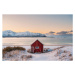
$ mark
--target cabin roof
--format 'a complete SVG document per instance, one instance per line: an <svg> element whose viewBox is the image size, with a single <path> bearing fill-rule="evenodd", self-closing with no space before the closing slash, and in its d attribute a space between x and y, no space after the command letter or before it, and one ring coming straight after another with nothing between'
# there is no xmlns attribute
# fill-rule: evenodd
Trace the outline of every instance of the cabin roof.
<svg viewBox="0 0 75 75"><path fill-rule="evenodd" d="M30 45L32 45L36 42L37 42L37 41L43 45L38 39L37 40Z"/></svg>

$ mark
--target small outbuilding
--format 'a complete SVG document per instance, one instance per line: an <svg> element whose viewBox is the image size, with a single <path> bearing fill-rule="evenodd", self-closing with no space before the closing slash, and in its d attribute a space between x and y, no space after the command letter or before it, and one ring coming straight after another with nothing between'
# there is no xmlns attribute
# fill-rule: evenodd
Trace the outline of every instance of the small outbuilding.
<svg viewBox="0 0 75 75"><path fill-rule="evenodd" d="M31 44L31 51L32 53L39 52L43 52L43 44L38 40L35 41L35 42Z"/></svg>

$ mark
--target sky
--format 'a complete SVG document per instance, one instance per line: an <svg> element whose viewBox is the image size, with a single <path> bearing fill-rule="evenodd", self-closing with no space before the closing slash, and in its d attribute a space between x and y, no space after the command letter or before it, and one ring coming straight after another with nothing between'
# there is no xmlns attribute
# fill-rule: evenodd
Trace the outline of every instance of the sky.
<svg viewBox="0 0 75 75"><path fill-rule="evenodd" d="M5 14L3 14L3 31L7 30L11 30L15 32L23 32L28 31L36 33L43 33L58 34L62 33L66 32L64 33L70 32L74 29L71 28L73 27L72 22L73 24L73 15L72 14L58 15L50 15L52 14L48 15L50 14L46 15L47 14L41 15L43 14L37 15L22 15L24 14L20 15L22 14L16 14L18 15L14 14L16 15L10 14L11 15Z"/></svg>

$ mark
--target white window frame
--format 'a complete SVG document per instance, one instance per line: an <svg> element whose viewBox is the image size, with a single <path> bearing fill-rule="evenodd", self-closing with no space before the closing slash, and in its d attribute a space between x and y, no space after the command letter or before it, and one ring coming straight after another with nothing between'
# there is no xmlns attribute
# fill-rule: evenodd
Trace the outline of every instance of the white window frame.
<svg viewBox="0 0 75 75"><path fill-rule="evenodd" d="M39 48L40 47L38 46L35 47L35 49L40 49ZM39 47L38 48L36 48L37 47Z"/></svg>

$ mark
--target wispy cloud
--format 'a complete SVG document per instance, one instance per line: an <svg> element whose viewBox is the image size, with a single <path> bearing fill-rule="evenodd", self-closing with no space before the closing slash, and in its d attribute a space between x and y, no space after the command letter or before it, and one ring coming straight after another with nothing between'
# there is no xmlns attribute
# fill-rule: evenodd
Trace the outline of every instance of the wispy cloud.
<svg viewBox="0 0 75 75"><path fill-rule="evenodd" d="M68 31L62 31L60 32L55 33L59 35L64 35L68 34Z"/></svg>
<svg viewBox="0 0 75 75"><path fill-rule="evenodd" d="M69 31L72 32L73 32L73 30Z"/></svg>
<svg viewBox="0 0 75 75"><path fill-rule="evenodd" d="M50 30L49 34L54 35L55 32L51 31Z"/></svg>
<svg viewBox="0 0 75 75"><path fill-rule="evenodd" d="M73 30L69 30L71 31L62 31L55 33L57 32L51 31L48 33L45 34L52 35L56 35L54 34L59 35L72 35Z"/></svg>
<svg viewBox="0 0 75 75"><path fill-rule="evenodd" d="M74 31L72 30L70 31L63 31L55 33L58 35L71 35L73 33L70 33Z"/></svg>

